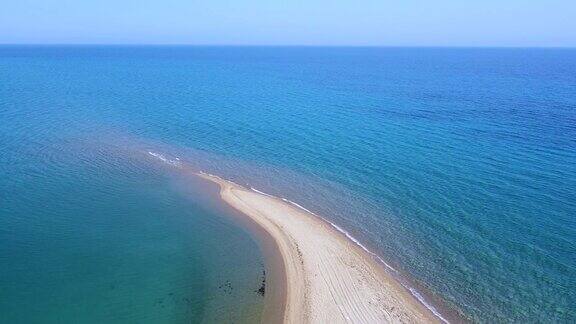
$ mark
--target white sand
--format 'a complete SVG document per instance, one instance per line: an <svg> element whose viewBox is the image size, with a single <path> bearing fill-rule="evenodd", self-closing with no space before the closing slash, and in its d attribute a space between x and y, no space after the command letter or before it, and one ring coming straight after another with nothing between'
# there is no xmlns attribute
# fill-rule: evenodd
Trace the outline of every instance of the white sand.
<svg viewBox="0 0 576 324"><path fill-rule="evenodd" d="M220 185L222 200L249 217L271 236L276 242L285 266L286 285L285 308L283 312L284 323L372 323L401 322L406 323L439 322L435 316L384 270L383 266L364 250L323 220L280 199L255 192L211 175L201 174L202 177Z"/></svg>

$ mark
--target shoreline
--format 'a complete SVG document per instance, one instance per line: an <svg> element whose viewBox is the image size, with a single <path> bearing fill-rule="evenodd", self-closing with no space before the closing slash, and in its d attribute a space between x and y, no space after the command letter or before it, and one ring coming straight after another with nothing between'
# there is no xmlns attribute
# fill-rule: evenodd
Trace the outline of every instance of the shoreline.
<svg viewBox="0 0 576 324"><path fill-rule="evenodd" d="M272 265L266 264L267 269L273 268L271 280L266 279L266 292L263 318L280 320L285 323L318 322L447 322L434 308L428 305L412 291L394 278L384 267L392 268L338 226L311 212L294 202L267 194L252 188L247 188L213 175L201 172L196 175L219 186L221 199L244 216L254 225L254 229L262 241L266 260L272 260ZM269 289L276 292L272 297L268 296ZM274 286L279 285L279 289L274 290Z"/></svg>

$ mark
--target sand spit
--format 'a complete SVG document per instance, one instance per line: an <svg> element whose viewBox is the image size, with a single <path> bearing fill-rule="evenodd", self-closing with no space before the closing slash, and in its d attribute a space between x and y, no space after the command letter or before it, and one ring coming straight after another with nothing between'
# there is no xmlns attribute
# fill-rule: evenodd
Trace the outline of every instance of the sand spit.
<svg viewBox="0 0 576 324"><path fill-rule="evenodd" d="M389 274L385 270L383 265L375 260L374 257L328 223L320 218L284 200L246 188L212 175L201 173L200 176L219 185L221 198L231 206L249 217L273 238L277 245L285 266L286 287L285 306L282 317L285 323L409 323L440 322L439 318L423 305Z"/></svg>

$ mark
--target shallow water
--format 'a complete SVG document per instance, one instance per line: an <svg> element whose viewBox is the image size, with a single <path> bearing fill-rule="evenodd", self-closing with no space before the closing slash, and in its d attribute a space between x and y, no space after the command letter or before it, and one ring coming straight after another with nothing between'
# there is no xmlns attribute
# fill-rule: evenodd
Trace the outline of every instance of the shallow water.
<svg viewBox="0 0 576 324"><path fill-rule="evenodd" d="M0 240L2 244L0 251L0 314L2 323L180 323L251 323L259 321L264 297L258 292L264 278L264 261L254 240L233 219L229 211L221 207L215 188L208 188L189 176L174 174L151 162L125 155L103 143L98 149L87 143L89 150L79 150L78 145L52 139L39 147L27 149L29 143L19 143L20 153L2 157L3 166L0 211Z"/></svg>
<svg viewBox="0 0 576 324"><path fill-rule="evenodd" d="M179 158L197 167L291 200L338 224L383 258L428 299L443 310L473 321L575 321L576 247L576 50L548 49L213 48L209 47L12 47L0 47L0 238L3 243L0 309L14 320L49 315L56 320L83 314L88 319L129 319L174 322L218 319L211 317L220 306L228 313L258 313L262 302L250 287L259 285L262 258L249 235L213 208L196 202L201 193L188 194L173 180L177 175L146 157L148 151ZM224 278L227 261L246 270L234 272L246 298L229 300L224 297L202 298ZM194 300L190 305L176 302L160 311L148 302L163 297L174 289ZM112 291L110 282L119 282Z"/></svg>

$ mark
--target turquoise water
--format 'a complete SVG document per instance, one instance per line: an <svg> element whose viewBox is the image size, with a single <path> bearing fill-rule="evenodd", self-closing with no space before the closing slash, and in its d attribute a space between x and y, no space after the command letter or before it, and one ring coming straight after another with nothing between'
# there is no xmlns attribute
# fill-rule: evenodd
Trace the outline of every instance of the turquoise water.
<svg viewBox="0 0 576 324"><path fill-rule="evenodd" d="M576 188L576 50L559 49L482 49L162 47L6 47L0 47L0 243L0 310L11 322L68 321L79 317L91 321L183 322L253 320L260 313L262 298L256 292L262 277L262 258L254 240L208 197L169 167L163 167L146 153L150 151L181 159L193 166L294 201L340 225L394 267L405 280L448 317L480 322L572 322L576 320ZM229 279L235 288L233 298L219 288Z"/></svg>

